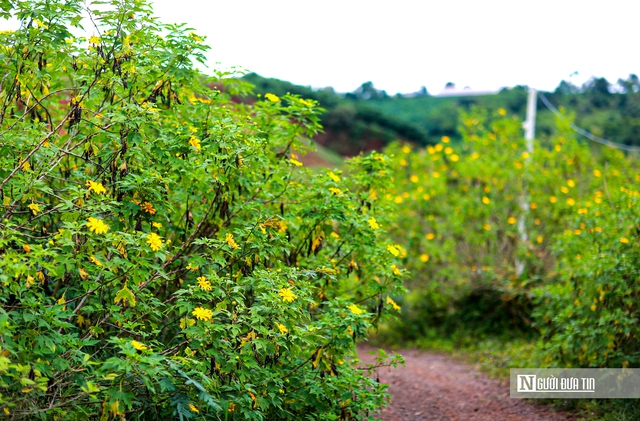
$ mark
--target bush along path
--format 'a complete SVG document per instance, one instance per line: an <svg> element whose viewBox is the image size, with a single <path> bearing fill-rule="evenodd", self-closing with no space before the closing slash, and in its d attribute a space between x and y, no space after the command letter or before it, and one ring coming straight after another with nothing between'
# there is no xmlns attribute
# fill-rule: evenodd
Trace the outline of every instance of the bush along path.
<svg viewBox="0 0 640 421"><path fill-rule="evenodd" d="M380 382L389 386L392 402L377 415L383 421L455 420L502 421L557 421L574 419L564 414L556 413L548 406L536 405L528 401L510 398L508 381L502 382L491 379L478 372L469 365L455 361L444 355L412 350L402 350L397 352L405 359L405 365L394 368L384 367L377 370L377 377ZM368 347L359 347L359 354L363 363L371 364L376 356L369 353L373 350Z"/></svg>

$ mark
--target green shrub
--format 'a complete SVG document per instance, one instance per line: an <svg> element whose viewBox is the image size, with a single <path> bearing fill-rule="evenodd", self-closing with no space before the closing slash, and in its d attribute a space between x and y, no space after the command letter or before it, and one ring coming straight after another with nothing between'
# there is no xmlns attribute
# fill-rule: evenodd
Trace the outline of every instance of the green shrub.
<svg viewBox="0 0 640 421"><path fill-rule="evenodd" d="M401 275L384 237L392 209L382 198L389 176L388 159L378 153L352 160L346 173L324 171L314 174L301 167L296 155L304 146L300 140L319 131L317 103L291 95L268 95L253 106L231 102L231 96L247 92L249 86L221 73L209 78L193 66L205 59L203 39L183 26L159 24L146 1L94 3L86 22L81 20L84 2L37 0L26 2L4 2L3 9L21 21L21 30L0 33L0 61L4 70L0 88L0 189L2 204L0 242L0 405L5 415L18 419L309 419L359 419L384 403L386 386L376 383L358 363L354 343L397 305L388 296L400 292ZM89 39L74 36L82 23L92 25Z"/></svg>

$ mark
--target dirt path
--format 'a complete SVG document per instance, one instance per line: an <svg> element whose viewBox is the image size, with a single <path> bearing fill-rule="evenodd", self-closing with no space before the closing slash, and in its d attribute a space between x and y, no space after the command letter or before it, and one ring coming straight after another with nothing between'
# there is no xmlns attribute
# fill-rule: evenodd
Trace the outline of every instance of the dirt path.
<svg viewBox="0 0 640 421"><path fill-rule="evenodd" d="M389 390L393 402L378 415L384 421L455 420L504 421L564 421L571 420L566 415L555 413L547 406L535 405L520 399L510 399L508 383L502 384L478 372L470 366L453 360L446 356L414 350L397 351L405 360L405 367L379 369L380 381L390 385ZM360 359L366 363L373 363L373 357L366 352L372 349L363 347L359 349Z"/></svg>

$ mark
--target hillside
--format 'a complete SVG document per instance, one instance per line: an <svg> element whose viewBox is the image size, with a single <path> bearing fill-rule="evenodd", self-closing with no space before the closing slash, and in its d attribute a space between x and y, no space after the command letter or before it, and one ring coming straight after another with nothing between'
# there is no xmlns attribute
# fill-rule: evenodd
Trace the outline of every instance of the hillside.
<svg viewBox="0 0 640 421"><path fill-rule="evenodd" d="M332 88L314 89L275 79L268 79L252 73L243 78L254 85L256 94L274 93L280 95L289 92L316 100L327 110L322 119L324 132L315 137L319 144L347 156L374 149L379 149L391 141L400 139L419 145L436 144L442 136L448 136L455 142L460 139L459 124L461 113L469 112L475 107L490 110L505 109L508 115L515 115L524 121L526 110L527 87L520 86L505 88L495 95L459 96L431 96L424 90L416 94L389 96L383 91L378 90L369 82L363 84L353 92L344 94L336 93ZM574 118L577 125L598 136L629 145L640 145L640 83L636 75L631 75L625 80L621 79L613 84L604 79L593 79L579 87L563 81L554 92L544 92L550 102ZM539 139L544 140L557 133L554 115L538 100L536 134Z"/></svg>

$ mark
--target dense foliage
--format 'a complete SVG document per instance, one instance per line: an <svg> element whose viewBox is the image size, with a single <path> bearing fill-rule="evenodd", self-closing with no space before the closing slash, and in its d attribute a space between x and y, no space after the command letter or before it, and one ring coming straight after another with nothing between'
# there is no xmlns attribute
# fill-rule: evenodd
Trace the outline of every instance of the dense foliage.
<svg viewBox="0 0 640 421"><path fill-rule="evenodd" d="M301 140L319 132L318 103L292 95L267 94L253 105L235 103L230 98L247 94L248 85L225 73L209 77L194 68L206 49L201 37L183 26L159 24L147 2L97 1L88 10L80 0L2 1L2 13L20 19L21 29L0 33L0 192L2 200L0 238L0 413L11 419L291 419L360 419L385 402L385 387L369 376L371 367L359 366L354 343L385 315L399 308L390 296L399 292L402 273L384 233L391 215L384 193L390 175L389 159L379 153L353 159L345 169L312 173L300 166Z"/></svg>
<svg viewBox="0 0 640 421"><path fill-rule="evenodd" d="M571 130L560 122L559 135L528 150L522 137L520 120L506 116L506 110L500 109L491 114L480 112L464 115L462 127L463 143L453 146L446 136L438 145L416 150L406 145L395 144L387 151L395 156L395 190L389 198L401 205L393 233L407 251L403 264L413 273L407 285L411 291L403 305L402 330L406 339L417 339L434 331L444 336L459 330L471 336L527 333L533 338L539 337L538 351L544 364L552 366L604 367L639 366L637 317L636 312L640 291L635 281L640 259L638 247L637 183L640 177L637 161L610 147L593 152L574 138Z"/></svg>

